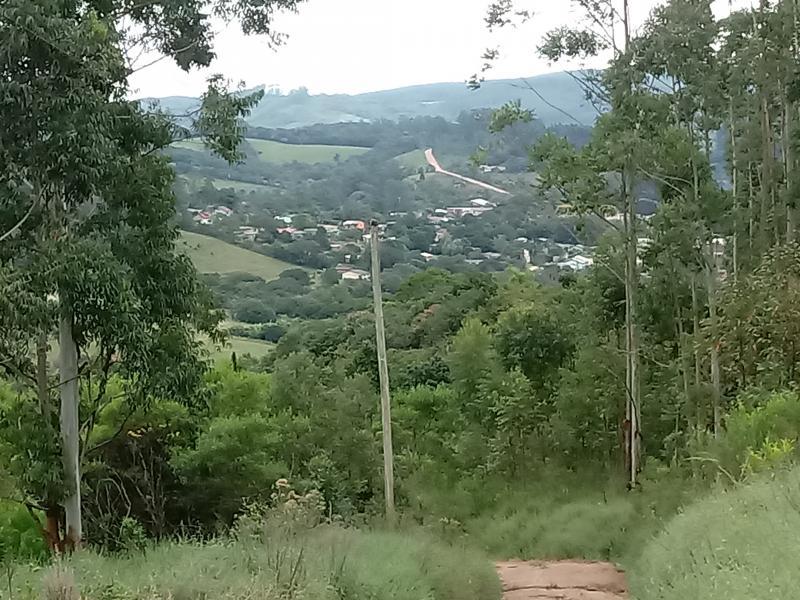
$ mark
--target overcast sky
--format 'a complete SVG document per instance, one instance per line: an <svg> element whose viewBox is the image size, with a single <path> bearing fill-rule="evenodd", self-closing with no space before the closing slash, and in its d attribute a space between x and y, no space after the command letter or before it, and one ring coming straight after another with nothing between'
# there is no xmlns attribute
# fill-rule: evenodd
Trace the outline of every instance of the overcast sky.
<svg viewBox="0 0 800 600"><path fill-rule="evenodd" d="M216 42L217 59L209 70L186 74L166 59L136 73L131 80L133 96L197 95L203 91L206 77L213 73L222 73L234 82L244 81L248 87L262 84L278 86L285 91L305 86L313 93L358 93L425 83L466 80L481 67L480 56L487 47L500 46L503 56L488 76L492 78L520 77L562 70L537 58L534 49L541 34L555 26L576 21L576 14L569 8L570 0L528 0L536 12L531 22L522 28L491 35L485 30L484 17L489 0L309 0L302 4L299 13L281 16L277 22L277 29L289 35L287 42L276 51L270 50L264 39L244 36L235 25L220 28ZM632 0L633 21L639 24L660 0ZM718 0L719 10L725 11L729 0ZM154 57L142 57L141 64L149 63ZM749 4L751 0L735 0L740 4Z"/></svg>

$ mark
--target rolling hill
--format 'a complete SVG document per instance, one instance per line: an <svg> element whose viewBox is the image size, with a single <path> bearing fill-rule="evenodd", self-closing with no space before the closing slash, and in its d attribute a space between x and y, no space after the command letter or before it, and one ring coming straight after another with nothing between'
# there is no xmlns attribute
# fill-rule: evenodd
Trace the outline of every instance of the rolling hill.
<svg viewBox="0 0 800 600"><path fill-rule="evenodd" d="M255 107L247 122L254 126L273 128L295 128L322 123L336 123L366 121L395 120L401 117L440 116L453 121L463 110L496 107L512 100L520 99L525 107L533 110L545 124L566 123L592 125L598 113L587 99L579 84L567 73L556 73L527 78L486 81L478 90L470 90L464 82L428 84L354 95L311 95L304 91L296 91L286 95L270 93ZM161 99L147 99L142 101L148 104L155 102L168 112L185 113L188 107L197 106L199 100L185 97L170 97Z"/></svg>
<svg viewBox="0 0 800 600"><path fill-rule="evenodd" d="M276 279L282 272L295 266L261 254L242 248L233 245L209 236L187 232L182 232L179 244L179 251L183 251L189 256L200 273L225 273L242 272L257 276L267 280Z"/></svg>
<svg viewBox="0 0 800 600"><path fill-rule="evenodd" d="M312 145L302 144L289 144L273 141L248 138L247 141L258 154L261 160L268 162L281 164L295 161L310 164L324 162L332 162L338 157L343 160L367 152L368 148L348 146Z"/></svg>
<svg viewBox="0 0 800 600"><path fill-rule="evenodd" d="M342 160L365 153L369 148L350 146L314 144L293 144L254 138L246 138L245 142L253 150L248 154L256 154L261 161L277 164L296 162L310 164L332 162L338 159ZM193 138L172 143L173 148L198 152L209 152L200 139Z"/></svg>

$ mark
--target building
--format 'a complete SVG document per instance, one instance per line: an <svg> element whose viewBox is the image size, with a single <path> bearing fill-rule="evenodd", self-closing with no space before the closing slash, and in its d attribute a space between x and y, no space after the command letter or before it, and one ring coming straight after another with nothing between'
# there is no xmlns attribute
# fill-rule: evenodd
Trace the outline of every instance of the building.
<svg viewBox="0 0 800 600"><path fill-rule="evenodd" d="M197 222L202 225L211 225L213 222L213 215L206 211L204 211L197 214L193 219L196 223Z"/></svg>
<svg viewBox="0 0 800 600"><path fill-rule="evenodd" d="M240 226L237 234L237 238L242 241L255 241L256 236L259 232L259 228L248 226Z"/></svg>
<svg viewBox="0 0 800 600"><path fill-rule="evenodd" d="M214 208L214 213L221 216L228 217L232 216L234 213L234 211L228 207L222 206L218 206Z"/></svg>
<svg viewBox="0 0 800 600"><path fill-rule="evenodd" d="M490 207L494 208L496 205L490 201L480 198L476 198L469 201L471 206L476 207L483 208Z"/></svg>
<svg viewBox="0 0 800 600"><path fill-rule="evenodd" d="M432 254L428 252L421 252L420 255L426 262L430 262L436 259L436 255Z"/></svg>
<svg viewBox="0 0 800 600"><path fill-rule="evenodd" d="M484 164L479 166L480 171L483 173L499 173L506 172L507 168L501 165L490 165Z"/></svg>
<svg viewBox="0 0 800 600"><path fill-rule="evenodd" d="M355 229L361 231L365 231L367 228L366 223L362 220L347 220L342 223L342 227L346 229Z"/></svg>
<svg viewBox="0 0 800 600"><path fill-rule="evenodd" d="M578 255L557 264L561 269L570 269L574 271L582 271L590 267L594 264L594 259L582 255Z"/></svg>
<svg viewBox="0 0 800 600"><path fill-rule="evenodd" d="M341 280L346 281L364 281L370 279L370 274L366 271L359 269L354 269L340 274Z"/></svg>
<svg viewBox="0 0 800 600"><path fill-rule="evenodd" d="M484 207L472 206L467 207L448 207L446 210L448 216L457 218L469 215L477 217L489 211L493 210L493 207L489 206Z"/></svg>

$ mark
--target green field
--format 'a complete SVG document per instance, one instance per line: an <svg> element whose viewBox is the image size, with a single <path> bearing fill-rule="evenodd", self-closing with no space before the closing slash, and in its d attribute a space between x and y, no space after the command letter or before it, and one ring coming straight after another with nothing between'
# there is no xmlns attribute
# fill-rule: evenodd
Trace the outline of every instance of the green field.
<svg viewBox="0 0 800 600"><path fill-rule="evenodd" d="M286 144L278 142L248 138L247 142L256 150L263 161L273 163L281 163L298 162L311 164L321 162L330 162L334 160L337 154L343 160L367 152L369 148L345 146L309 145Z"/></svg>
<svg viewBox="0 0 800 600"><path fill-rule="evenodd" d="M171 143L173 147L186 150L199 151L204 151L207 149L201 139L197 138L192 138L184 140Z"/></svg>
<svg viewBox="0 0 800 600"><path fill-rule="evenodd" d="M251 138L246 138L247 144L257 152L261 160L265 162L280 164L294 162L312 164L322 162L333 162L337 155L343 160L366 153L369 149L364 147L347 146L300 144L288 144L274 141ZM172 143L172 147L188 150L201 152L208 151L200 138L193 138Z"/></svg>
<svg viewBox="0 0 800 600"><path fill-rule="evenodd" d="M230 336L227 340L224 346L220 348L209 343L208 347L211 357L215 362L222 360L229 360L234 351L239 358L248 354L256 358L264 357L274 345L265 341L248 338Z"/></svg>
<svg viewBox="0 0 800 600"><path fill-rule="evenodd" d="M266 280L276 279L282 272L295 266L225 242L209 236L183 231L178 247L190 257L200 273L224 273L243 272L258 276Z"/></svg>
<svg viewBox="0 0 800 600"><path fill-rule="evenodd" d="M395 157L394 160L400 163L404 167L415 170L421 167L427 167L428 164L423 150L413 150L413 151L402 154Z"/></svg>
<svg viewBox="0 0 800 600"><path fill-rule="evenodd" d="M208 180L212 186L218 190L227 189L232 189L237 192L248 193L254 191L260 193L271 188L265 185L257 184L235 180L210 178L205 178L193 176L182 176L181 179L185 181L195 190L201 189L205 185Z"/></svg>

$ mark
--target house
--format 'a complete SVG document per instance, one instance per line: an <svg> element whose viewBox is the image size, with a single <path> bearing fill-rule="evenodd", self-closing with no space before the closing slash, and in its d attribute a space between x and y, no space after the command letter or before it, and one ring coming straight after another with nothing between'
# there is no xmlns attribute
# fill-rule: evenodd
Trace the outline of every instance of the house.
<svg viewBox="0 0 800 600"><path fill-rule="evenodd" d="M367 229L366 224L363 220L347 220L342 223L342 227L346 229L355 229L360 231L364 231Z"/></svg>
<svg viewBox="0 0 800 600"><path fill-rule="evenodd" d="M237 234L237 238L241 241L255 241L256 236L259 232L259 228L248 226L240 226Z"/></svg>
<svg viewBox="0 0 800 600"><path fill-rule="evenodd" d="M490 165L484 164L479 166L480 171L483 173L491 173L500 172L498 173L506 172L507 168L501 165Z"/></svg>
<svg viewBox="0 0 800 600"><path fill-rule="evenodd" d="M193 219L196 222L203 225L211 225L213 222L213 215L208 212L204 211L197 214Z"/></svg>
<svg viewBox="0 0 800 600"><path fill-rule="evenodd" d="M340 279L346 281L351 281L366 280L370 278L370 274L364 270L355 268L351 265L339 263L335 268L336 272L340 275Z"/></svg>
<svg viewBox="0 0 800 600"><path fill-rule="evenodd" d="M340 226L335 224L320 224L319 227L322 227L325 231L329 235L338 233L340 230Z"/></svg>
<svg viewBox="0 0 800 600"><path fill-rule="evenodd" d="M468 207L449 207L446 209L449 216L454 217L461 217L469 215L477 217L489 211L493 210L493 207L489 206L484 207L470 206Z"/></svg>
<svg viewBox="0 0 800 600"><path fill-rule="evenodd" d="M214 209L214 213L222 216L229 217L233 215L234 211L228 207L224 206L218 206Z"/></svg>
<svg viewBox="0 0 800 600"><path fill-rule="evenodd" d="M291 225L293 218L292 216L279 216L274 218L276 219L274 220L281 221L287 225Z"/></svg>
<svg viewBox="0 0 800 600"><path fill-rule="evenodd" d="M449 222L450 220L447 216L431 215L427 217L427 221L432 224L440 224Z"/></svg>
<svg viewBox="0 0 800 600"><path fill-rule="evenodd" d="M298 231L296 228L292 227L280 227L276 229L277 234L282 234L295 235Z"/></svg>
<svg viewBox="0 0 800 600"><path fill-rule="evenodd" d="M574 257L559 263L558 266L563 269L570 269L574 271L582 271L590 267L594 264L594 259L580 255Z"/></svg>
<svg viewBox="0 0 800 600"><path fill-rule="evenodd" d="M340 274L341 280L346 281L362 281L370 279L370 274L366 271L359 269L354 269Z"/></svg>
<svg viewBox="0 0 800 600"><path fill-rule="evenodd" d="M436 259L436 256L430 253L426 252L421 252L420 255L426 262L430 262Z"/></svg>
<svg viewBox="0 0 800 600"><path fill-rule="evenodd" d="M487 200L480 198L476 198L469 201L471 206L476 207L482 208L491 207L495 207L495 204Z"/></svg>

